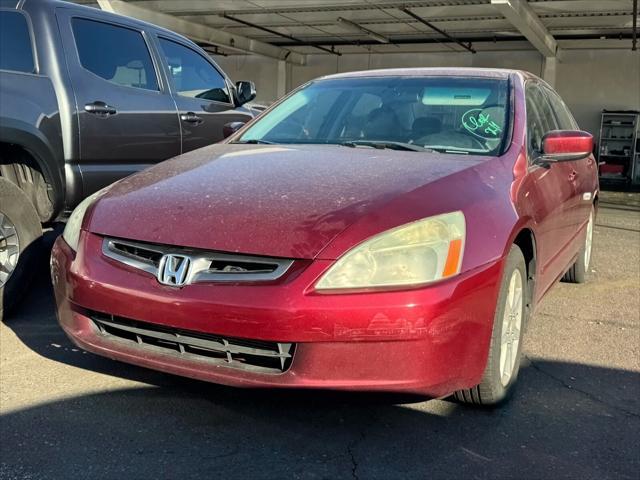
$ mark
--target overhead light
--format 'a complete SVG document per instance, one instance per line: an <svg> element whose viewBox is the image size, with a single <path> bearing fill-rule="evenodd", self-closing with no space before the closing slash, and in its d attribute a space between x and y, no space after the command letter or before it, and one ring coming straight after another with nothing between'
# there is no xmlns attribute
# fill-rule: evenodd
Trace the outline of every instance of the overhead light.
<svg viewBox="0 0 640 480"><path fill-rule="evenodd" d="M341 17L338 17L337 21L344 26L353 31L357 31L363 33L377 41L381 43L388 44L392 42L388 38L383 36L364 27L356 23Z"/></svg>

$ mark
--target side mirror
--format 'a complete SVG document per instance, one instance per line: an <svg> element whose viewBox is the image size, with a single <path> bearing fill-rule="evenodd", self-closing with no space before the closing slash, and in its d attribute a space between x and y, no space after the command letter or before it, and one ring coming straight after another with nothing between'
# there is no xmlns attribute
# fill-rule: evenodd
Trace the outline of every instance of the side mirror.
<svg viewBox="0 0 640 480"><path fill-rule="evenodd" d="M237 122L232 122L228 123L223 126L223 137L226 138L230 136L236 132L245 125L245 122L235 121Z"/></svg>
<svg viewBox="0 0 640 480"><path fill-rule="evenodd" d="M542 138L542 153L538 160L545 162L557 162L578 160L586 158L592 153L594 144L593 137L590 133L584 131L560 130L556 130L548 133Z"/></svg>
<svg viewBox="0 0 640 480"><path fill-rule="evenodd" d="M240 81L236 83L236 94L238 106L242 105L252 100L256 97L256 88L254 83L250 81Z"/></svg>

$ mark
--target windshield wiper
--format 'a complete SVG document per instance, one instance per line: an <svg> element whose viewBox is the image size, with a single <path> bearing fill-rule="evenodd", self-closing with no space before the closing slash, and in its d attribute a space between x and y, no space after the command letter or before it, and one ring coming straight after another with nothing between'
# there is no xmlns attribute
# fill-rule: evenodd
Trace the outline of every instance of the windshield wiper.
<svg viewBox="0 0 640 480"><path fill-rule="evenodd" d="M440 153L459 154L466 155L471 154L477 152L472 152L468 150L461 149L454 147L425 147L433 151Z"/></svg>
<svg viewBox="0 0 640 480"><path fill-rule="evenodd" d="M250 140L240 141L231 142L229 143L238 144L274 144L274 142L264 140L256 139L248 139Z"/></svg>
<svg viewBox="0 0 640 480"><path fill-rule="evenodd" d="M401 142L389 141L380 141L358 140L348 141L340 143L341 145L353 148L360 146L367 146L379 149L387 149L407 151L415 151L428 152L433 150L413 144Z"/></svg>

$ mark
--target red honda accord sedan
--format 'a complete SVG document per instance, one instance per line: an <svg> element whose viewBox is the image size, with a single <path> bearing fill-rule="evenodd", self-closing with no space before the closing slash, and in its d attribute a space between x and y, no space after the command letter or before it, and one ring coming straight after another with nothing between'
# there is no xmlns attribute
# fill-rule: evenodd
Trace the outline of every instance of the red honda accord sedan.
<svg viewBox="0 0 640 480"><path fill-rule="evenodd" d="M233 386L308 388L409 392L437 398L453 394L461 401L490 405L506 399L516 380L525 327L537 304L559 278L582 283L589 267L598 186L591 134L581 131L563 101L545 82L526 72L484 69L395 69L341 74L314 80L299 88L221 143L186 154L120 181L84 201L71 216L53 250L51 267L61 327L79 347L103 356L175 374Z"/></svg>

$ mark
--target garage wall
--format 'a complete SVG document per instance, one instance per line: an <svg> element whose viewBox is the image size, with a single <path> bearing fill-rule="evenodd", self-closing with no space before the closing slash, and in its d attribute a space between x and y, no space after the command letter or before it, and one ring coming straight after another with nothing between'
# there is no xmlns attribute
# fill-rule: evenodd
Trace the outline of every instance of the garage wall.
<svg viewBox="0 0 640 480"><path fill-rule="evenodd" d="M597 135L599 127L600 112L603 108L614 109L640 109L640 51L633 52L629 49L564 49L557 67L556 88L571 109L582 128ZM287 85L292 89L307 81L320 76L334 73L379 68L410 67L431 67L448 66L514 68L526 70L538 75L542 74L543 59L537 51L524 49L501 51L480 51L475 54L455 52L427 52L363 54L345 54L339 57L331 55L309 55L307 66L287 66ZM277 98L277 61L263 57L238 55L214 58L234 80L252 80L256 83L259 102L271 102Z"/></svg>
<svg viewBox="0 0 640 480"><path fill-rule="evenodd" d="M568 51L558 66L556 88L570 108L582 128L597 135L600 124L600 113L603 108L610 109L640 110L640 51L634 52L630 50L578 50Z"/></svg>
<svg viewBox="0 0 640 480"><path fill-rule="evenodd" d="M226 57L216 56L212 58L230 77L233 81L248 80L255 82L257 91L257 101L260 102L270 103L277 98L277 89L278 61L255 55L234 55Z"/></svg>

